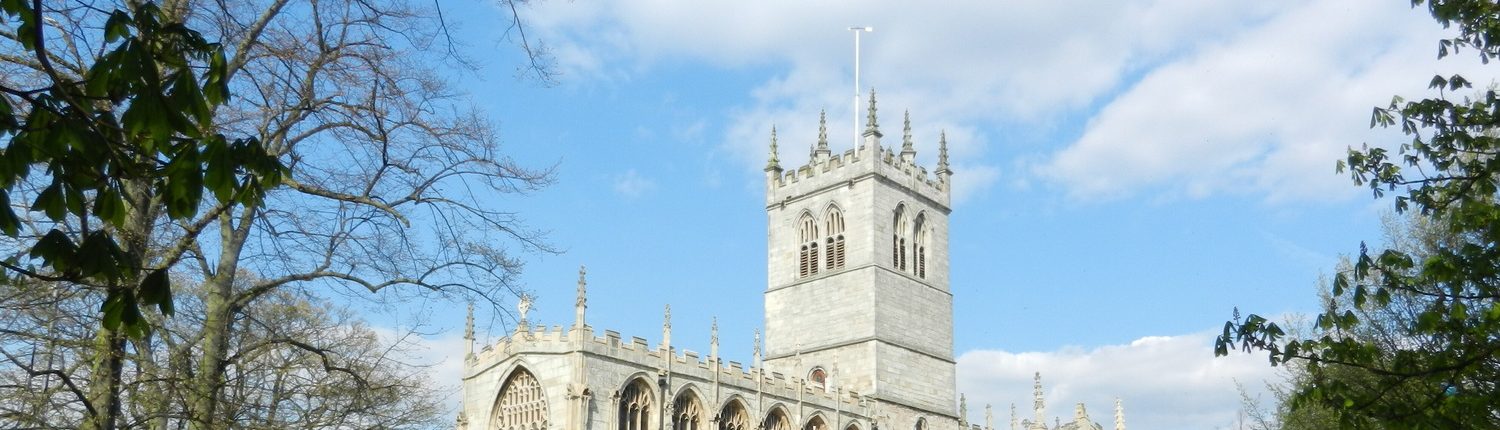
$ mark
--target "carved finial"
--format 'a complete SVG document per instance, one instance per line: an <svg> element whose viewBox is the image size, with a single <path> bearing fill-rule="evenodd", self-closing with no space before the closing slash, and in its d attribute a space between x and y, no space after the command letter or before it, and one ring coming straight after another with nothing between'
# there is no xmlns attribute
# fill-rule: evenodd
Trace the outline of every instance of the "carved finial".
<svg viewBox="0 0 1500 430"><path fill-rule="evenodd" d="M993 417L992 406L989 404L985 404L985 430L993 430Z"/></svg>
<svg viewBox="0 0 1500 430"><path fill-rule="evenodd" d="M1034 378L1034 422L1042 422L1044 419L1044 413L1045 409L1042 385L1041 382L1040 373L1036 371Z"/></svg>
<svg viewBox="0 0 1500 430"><path fill-rule="evenodd" d="M718 357L718 348L719 342L717 322L716 316L712 318L711 329L710 350L710 354L709 356L711 361Z"/></svg>
<svg viewBox="0 0 1500 430"><path fill-rule="evenodd" d="M1126 430L1126 427L1122 403L1120 398L1116 397L1115 402L1115 423L1114 430Z"/></svg>
<svg viewBox="0 0 1500 430"><path fill-rule="evenodd" d="M967 429L968 427L967 420L968 412L966 400L966 395L962 393L960 395L959 412L960 429Z"/></svg>
<svg viewBox="0 0 1500 430"><path fill-rule="evenodd" d="M467 312L464 336L464 350L465 356L472 355L473 344L474 340L474 307L472 302L469 302L467 308Z"/></svg>
<svg viewBox="0 0 1500 430"><path fill-rule="evenodd" d="M820 110L820 117L818 141L818 145L822 148L827 149L827 139L826 116L826 110Z"/></svg>
<svg viewBox="0 0 1500 430"><path fill-rule="evenodd" d="M948 158L948 147L946 141L946 133L944 129L940 134L939 151L937 168L936 173L942 175L951 174Z"/></svg>
<svg viewBox="0 0 1500 430"><path fill-rule="evenodd" d="M1018 430L1018 420L1016 412L1016 407L1015 403L1010 403L1010 430Z"/></svg>
<svg viewBox="0 0 1500 430"><path fill-rule="evenodd" d="M758 328L754 330L753 341L753 351L754 367L760 367L762 354L761 343L761 334Z"/></svg>
<svg viewBox="0 0 1500 430"><path fill-rule="evenodd" d="M671 309L670 304L666 304L664 308L664 317L662 329L662 338L660 346L662 350L669 352L671 351ZM667 354L663 356L668 358L671 354Z"/></svg>
<svg viewBox="0 0 1500 430"><path fill-rule="evenodd" d="M870 93L870 100L867 115L867 124L863 135L870 136L881 137L882 135L879 130L877 118L877 110L876 93L873 86Z"/></svg>
<svg viewBox="0 0 1500 430"><path fill-rule="evenodd" d="M776 127L773 124L771 131L768 162L765 171L779 171L783 169L779 166L778 149Z"/></svg>
<svg viewBox="0 0 1500 430"><path fill-rule="evenodd" d="M580 330L586 326L585 320L586 302L586 266L580 265L578 276L576 297L575 306L575 320L574 329Z"/></svg>
<svg viewBox="0 0 1500 430"><path fill-rule="evenodd" d="M467 307L466 326L465 325L464 339L472 341L474 338L474 306L472 302L470 302Z"/></svg>
<svg viewBox="0 0 1500 430"><path fill-rule="evenodd" d="M912 139L910 113L908 109L904 114L903 141L903 149L902 151L903 155L910 153L915 153Z"/></svg>

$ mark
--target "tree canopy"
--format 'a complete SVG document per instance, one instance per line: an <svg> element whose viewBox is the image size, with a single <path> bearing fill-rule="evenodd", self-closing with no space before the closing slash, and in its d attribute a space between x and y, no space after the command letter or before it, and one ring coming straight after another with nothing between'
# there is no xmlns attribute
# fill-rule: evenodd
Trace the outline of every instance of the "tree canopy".
<svg viewBox="0 0 1500 430"><path fill-rule="evenodd" d="M1428 83L1435 94L1412 102L1397 95L1388 106L1373 109L1371 127L1399 128L1410 140L1388 146L1367 144L1350 150L1337 167L1380 199L1391 193L1393 210L1429 219L1441 240L1420 252L1396 246L1376 250L1362 243L1350 266L1336 271L1325 310L1316 317L1317 337L1291 337L1272 320L1253 314L1227 322L1216 343L1216 354L1225 355L1232 349L1269 351L1272 365L1293 364L1305 367L1308 381L1293 388L1288 399L1292 408L1324 408L1335 414L1342 427L1431 428L1500 428L1500 280L1500 201L1496 197L1500 174L1500 140L1495 131L1500 122L1500 98L1494 88L1474 92L1470 80L1457 74L1433 76ZM1413 8L1424 6L1434 19L1457 33L1438 41L1436 56L1476 55L1487 64L1500 56L1500 6L1488 0L1413 0ZM1391 328L1393 341L1360 335L1385 321L1361 317L1369 310L1399 308L1408 314Z"/></svg>

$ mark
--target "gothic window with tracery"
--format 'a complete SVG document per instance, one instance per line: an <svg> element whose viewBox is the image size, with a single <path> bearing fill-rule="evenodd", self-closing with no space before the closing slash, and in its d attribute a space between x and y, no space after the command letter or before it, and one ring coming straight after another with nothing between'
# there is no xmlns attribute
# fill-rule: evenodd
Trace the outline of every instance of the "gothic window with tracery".
<svg viewBox="0 0 1500 430"><path fill-rule="evenodd" d="M719 430L750 430L749 424L750 422L749 416L743 405L736 401L731 401L724 407L719 416Z"/></svg>
<svg viewBox="0 0 1500 430"><path fill-rule="evenodd" d="M547 419L547 405L544 391L538 380L524 368L517 368L502 386L494 406L491 428L495 430L531 430L548 428Z"/></svg>
<svg viewBox="0 0 1500 430"><path fill-rule="evenodd" d="M767 415L761 427L761 430L791 430L791 425L790 421L783 410L778 408L779 409L773 409L771 413Z"/></svg>
<svg viewBox="0 0 1500 430"><path fill-rule="evenodd" d="M907 247L910 228L905 212L905 206L898 206L895 212L892 228L893 235L892 242L892 248L893 268L902 271L907 271Z"/></svg>
<svg viewBox="0 0 1500 430"><path fill-rule="evenodd" d="M696 397L689 391L685 391L674 401L673 414L673 428L676 430L699 430L704 416L701 404Z"/></svg>
<svg viewBox="0 0 1500 430"><path fill-rule="evenodd" d="M826 234L825 245L826 261L825 268L829 270L840 269L844 267L845 259L844 221L840 210L836 207L830 207L825 217L825 230Z"/></svg>
<svg viewBox="0 0 1500 430"><path fill-rule="evenodd" d="M628 385L621 393L619 401L619 425L618 430L646 430L651 429L650 422L650 417L652 409L652 396L650 386L640 379L636 379Z"/></svg>
<svg viewBox="0 0 1500 430"><path fill-rule="evenodd" d="M819 239L816 222L810 214L804 214L799 222L800 226L799 233L800 252L799 259L799 277L805 277L817 274L819 270Z"/></svg>
<svg viewBox="0 0 1500 430"><path fill-rule="evenodd" d="M914 263L913 271L918 277L925 278L925 260L928 234L926 226L925 214L919 214L915 222L914 235L914 239L912 243Z"/></svg>

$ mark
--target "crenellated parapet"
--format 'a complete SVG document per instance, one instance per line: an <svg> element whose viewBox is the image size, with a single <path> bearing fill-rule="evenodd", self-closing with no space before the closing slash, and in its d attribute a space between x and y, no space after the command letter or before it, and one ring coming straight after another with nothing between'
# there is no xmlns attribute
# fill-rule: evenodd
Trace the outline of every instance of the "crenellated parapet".
<svg viewBox="0 0 1500 430"><path fill-rule="evenodd" d="M860 393L847 390L833 390L807 379L770 371L758 366L747 366L738 361L727 361L717 357L703 356L693 350L669 348L662 344L651 346L645 338L631 336L628 340L615 330L605 330L601 336L596 336L592 327L586 326L581 329L566 328L561 326L519 327L514 333L482 348L465 360L465 379L504 367L517 357L536 356L563 356L576 353L608 365L632 368L654 369L658 374L670 374L679 382L757 394L782 401L801 402L810 406L862 416L867 400Z"/></svg>
<svg viewBox="0 0 1500 430"><path fill-rule="evenodd" d="M861 146L835 154L828 148L826 129L826 115L820 113L818 139L806 164L785 170L780 165L776 129L772 128L766 173L767 177L767 206L810 195L833 186L851 186L855 181L869 177L874 177L900 185L944 207L948 207L950 202L952 172L948 164L946 132L939 137L939 163L933 171L917 163L915 146L912 135L909 112L904 119L901 148L890 148L881 144L880 139L883 135L878 128L876 99L872 88L866 126Z"/></svg>

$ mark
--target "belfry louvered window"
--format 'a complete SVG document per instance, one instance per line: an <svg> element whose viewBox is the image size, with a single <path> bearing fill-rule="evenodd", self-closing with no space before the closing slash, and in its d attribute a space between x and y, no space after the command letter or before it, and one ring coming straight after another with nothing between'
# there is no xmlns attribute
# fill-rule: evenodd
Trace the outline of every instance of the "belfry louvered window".
<svg viewBox="0 0 1500 430"><path fill-rule="evenodd" d="M928 237L925 214L919 214L916 220L914 230L914 239L912 244L914 263L914 274L921 278L925 278L925 260Z"/></svg>
<svg viewBox="0 0 1500 430"><path fill-rule="evenodd" d="M892 265L896 270L907 271L908 267L908 254L907 247L909 242L908 238L911 231L908 220L905 213L905 205L897 207L894 216L892 228L893 233L892 244Z"/></svg>
<svg viewBox="0 0 1500 430"><path fill-rule="evenodd" d="M817 274L819 270L819 239L816 222L810 214L804 214L799 221L799 277L805 277Z"/></svg>
<svg viewBox="0 0 1500 430"><path fill-rule="evenodd" d="M826 234L824 251L826 255L824 267L828 270L841 269L845 266L845 252L844 221L841 212L837 207L830 207L825 216L825 230Z"/></svg>

